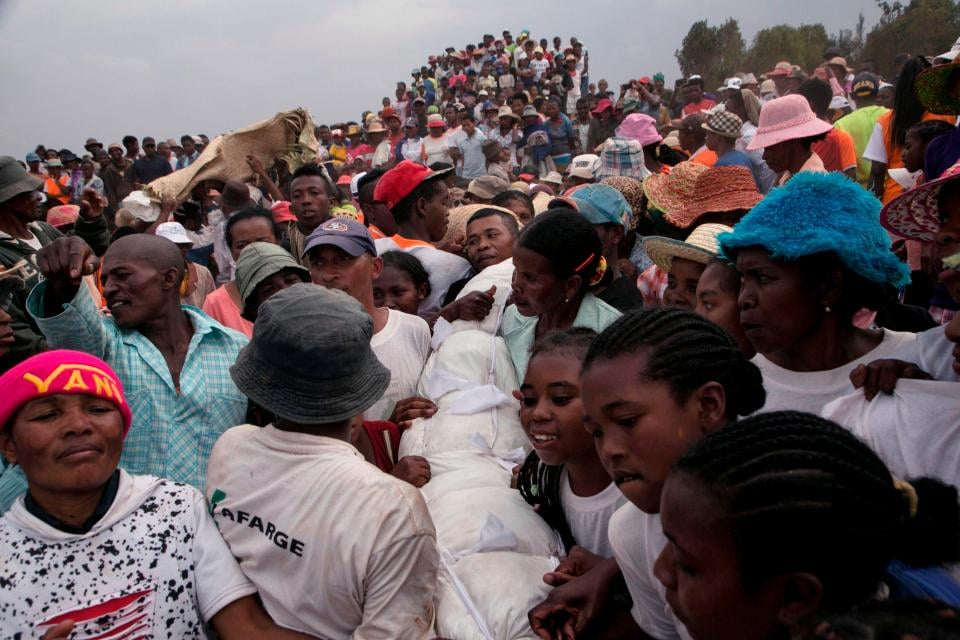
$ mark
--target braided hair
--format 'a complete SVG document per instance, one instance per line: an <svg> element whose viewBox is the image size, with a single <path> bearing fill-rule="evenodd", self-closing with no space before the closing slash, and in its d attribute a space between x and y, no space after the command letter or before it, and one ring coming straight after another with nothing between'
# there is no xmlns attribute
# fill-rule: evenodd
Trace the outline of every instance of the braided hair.
<svg viewBox="0 0 960 640"><path fill-rule="evenodd" d="M538 506L538 513L559 535L567 552L577 543L564 514L561 498L560 487L563 465L547 465L540 460L535 451L531 451L522 465L517 478L517 487L525 501L532 506ZM557 353L582 361L591 343L598 336L592 329L579 327L548 333L534 345L530 359L531 363L539 354Z"/></svg>
<svg viewBox="0 0 960 640"><path fill-rule="evenodd" d="M692 476L720 501L733 534L744 587L749 592L773 576L796 572L812 573L823 585L823 610L828 613L844 610L874 594L887 564L893 557L915 565L935 564L960 558L960 511L956 489L931 479L919 479L908 485L896 483L882 460L852 433L827 420L810 414L788 411L759 414L705 436L676 462L673 472Z"/></svg>
<svg viewBox="0 0 960 640"><path fill-rule="evenodd" d="M691 311L673 307L654 307L630 311L606 328L592 344L584 360L583 371L587 370L597 361L610 360L624 355L644 351L647 360L640 377L645 380L667 382L677 402L685 402L690 394L708 382L717 382L723 386L726 399L726 417L731 420L753 413L762 407L766 398L759 369L747 359L729 334L717 325Z"/></svg>

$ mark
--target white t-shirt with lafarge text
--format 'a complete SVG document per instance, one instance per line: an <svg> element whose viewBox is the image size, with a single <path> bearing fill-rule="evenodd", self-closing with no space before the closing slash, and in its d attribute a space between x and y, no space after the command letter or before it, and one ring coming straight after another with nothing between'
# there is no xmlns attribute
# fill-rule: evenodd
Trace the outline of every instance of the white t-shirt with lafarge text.
<svg viewBox="0 0 960 640"><path fill-rule="evenodd" d="M164 638L177 639L207 638L206 623L228 604L257 591L243 573L214 524L202 495L192 487L145 475L132 476L121 470L116 497L106 514L87 533L75 534L59 530L29 512L21 496L0 521L0 638L40 638L51 625L70 619L76 623L70 638Z"/></svg>

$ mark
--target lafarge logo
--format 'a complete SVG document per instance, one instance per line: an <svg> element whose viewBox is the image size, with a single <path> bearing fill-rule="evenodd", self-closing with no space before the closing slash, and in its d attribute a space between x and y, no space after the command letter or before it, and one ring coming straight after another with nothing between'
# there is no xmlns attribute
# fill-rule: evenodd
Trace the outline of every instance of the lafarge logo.
<svg viewBox="0 0 960 640"><path fill-rule="evenodd" d="M228 496L223 490L215 489L210 497L210 510L219 527L222 520L228 520L236 524L245 526L251 529L256 529L279 548L289 551L298 557L302 557L305 545L302 541L291 536L277 527L274 523L257 515L238 509L234 511L225 507L217 508Z"/></svg>

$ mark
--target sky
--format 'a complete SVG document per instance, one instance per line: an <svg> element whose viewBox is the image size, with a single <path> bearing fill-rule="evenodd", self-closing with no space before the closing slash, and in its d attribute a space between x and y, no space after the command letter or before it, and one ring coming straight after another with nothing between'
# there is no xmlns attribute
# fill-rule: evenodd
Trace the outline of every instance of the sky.
<svg viewBox="0 0 960 640"><path fill-rule="evenodd" d="M49 0L0 0L0 154L22 157L39 143L80 153L85 139L94 136L104 143L117 142L126 134L178 139L183 133L215 135L271 117L277 112L298 107L308 108L316 123L359 119L362 110L378 110L383 96L393 96L396 80L410 81L410 70L444 48L478 41L484 34L529 29L536 38L575 35L588 45L591 82L606 76L612 86L631 78L663 71L670 85L680 74L674 54L692 23L703 18L716 27L728 17L737 19L748 45L756 31L777 24L823 23L829 33L855 26L859 12L864 12L867 31L880 18L875 0L734 0L718 3L689 0L556 0L549 3L488 0L466 3L441 0L352 0L348 2L276 0L98 0L88 3L62 3Z"/></svg>

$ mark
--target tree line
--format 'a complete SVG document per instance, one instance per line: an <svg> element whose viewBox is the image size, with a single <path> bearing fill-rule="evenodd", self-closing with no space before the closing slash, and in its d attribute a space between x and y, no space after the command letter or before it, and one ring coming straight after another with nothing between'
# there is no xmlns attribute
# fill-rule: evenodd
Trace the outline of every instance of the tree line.
<svg viewBox="0 0 960 640"><path fill-rule="evenodd" d="M771 70L778 61L785 60L800 66L808 72L823 62L823 53L832 47L838 48L847 59L848 65L856 69L867 64L886 78L893 78L896 71L895 59L899 54L932 55L949 50L960 34L960 4L952 0L914 0L898 2L877 1L883 14L877 24L865 33L864 16L860 14L857 24L830 35L822 24L778 25L759 30L748 47L737 20L731 17L718 26L710 26L705 19L692 25L675 54L684 77L696 73L703 77L708 88L719 86L724 79L739 71L752 71L758 74Z"/></svg>

